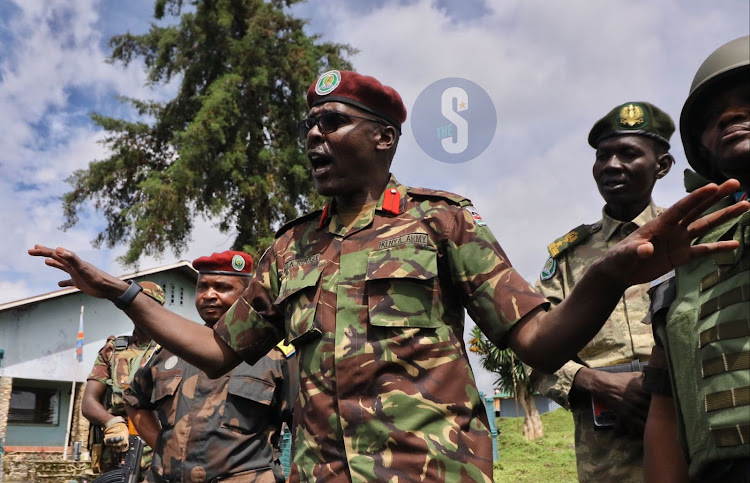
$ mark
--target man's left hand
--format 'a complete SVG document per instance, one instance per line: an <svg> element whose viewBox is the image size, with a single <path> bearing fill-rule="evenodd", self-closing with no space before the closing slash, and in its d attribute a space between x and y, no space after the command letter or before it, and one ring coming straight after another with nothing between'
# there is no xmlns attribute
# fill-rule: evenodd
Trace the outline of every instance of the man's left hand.
<svg viewBox="0 0 750 483"><path fill-rule="evenodd" d="M715 253L736 249L739 242L731 240L692 245L693 240L707 233L716 226L747 211L750 207L750 203L742 201L710 214L701 217L702 213L719 201L735 192L739 187L738 180L729 180L718 186L714 184L707 185L691 193L676 203L659 216L644 225L608 251L602 259L601 269L625 289L630 286L651 281L677 267L697 258Z"/></svg>
<svg viewBox="0 0 750 483"><path fill-rule="evenodd" d="M122 417L116 417L109 420L105 426L104 435L104 443L108 446L112 447L115 451L124 452L128 450L129 444L129 431L127 425Z"/></svg>

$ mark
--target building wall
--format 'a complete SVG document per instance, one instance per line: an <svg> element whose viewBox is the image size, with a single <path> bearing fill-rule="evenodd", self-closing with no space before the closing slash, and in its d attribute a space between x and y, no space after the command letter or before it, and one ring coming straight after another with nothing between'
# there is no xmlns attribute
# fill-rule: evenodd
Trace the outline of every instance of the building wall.
<svg viewBox="0 0 750 483"><path fill-rule="evenodd" d="M44 387L59 390L59 417L57 426L48 426L8 423L4 445L9 446L64 446L72 381L84 382L92 367L97 354L109 335L124 335L132 333L133 325L126 315L107 300L97 299L79 292L64 295L5 310L0 313L0 340L5 351L3 362L4 377L13 378L13 386ZM194 306L195 288L195 277L187 276L184 270L170 270L143 277L137 277L136 281L150 280L162 286L166 293L165 307L178 314L197 322L201 320ZM82 304L84 324L85 344L83 350L83 362L77 363L75 357L75 348ZM80 433L74 429L74 434Z"/></svg>
<svg viewBox="0 0 750 483"><path fill-rule="evenodd" d="M77 381L84 382L99 350L104 344L108 335L123 335L132 333L133 325L128 317L107 300L93 298L80 292L70 294L10 309L0 312L0 339L5 350L5 357L3 361L4 375L8 377L58 381L73 381L74 374ZM201 321L194 306L195 280L183 275L178 271L170 271L136 279L137 281L150 280L163 285L167 294L166 307L176 313L192 320ZM83 362L76 367L74 354L81 310L84 305L84 322L85 344L83 350Z"/></svg>

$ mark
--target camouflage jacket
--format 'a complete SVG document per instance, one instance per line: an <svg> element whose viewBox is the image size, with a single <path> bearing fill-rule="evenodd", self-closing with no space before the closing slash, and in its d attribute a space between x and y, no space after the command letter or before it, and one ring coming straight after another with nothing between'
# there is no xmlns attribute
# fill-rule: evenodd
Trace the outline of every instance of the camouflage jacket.
<svg viewBox="0 0 750 483"><path fill-rule="evenodd" d="M602 210L603 219L592 225L583 225L550 245L550 258L544 268L536 286L554 307L565 299L593 262L601 258L606 251L645 223L653 219L664 211L652 203L631 222L624 222L613 219ZM578 354L581 361L592 367L608 366L625 363L636 359L647 363L653 344L651 329L642 322L649 310L648 283L629 287L600 331ZM533 377L541 393L570 410L569 397L575 375L583 365L577 362L569 361L553 375L534 372Z"/></svg>
<svg viewBox="0 0 750 483"><path fill-rule="evenodd" d="M135 372L133 365L140 356L139 366L144 366L155 346L150 340L143 342L136 341L131 337L127 337L127 347L120 349L115 346L120 343L119 339L125 342L125 337L116 338L115 336L109 336L105 344L99 352L87 380L94 380L106 385L108 389L105 407L111 414L125 416L124 404L122 398L123 391L129 382L131 377Z"/></svg>
<svg viewBox="0 0 750 483"><path fill-rule="evenodd" d="M448 193L402 186L392 177L376 206L347 230L331 202L324 210L303 217L283 227L259 263L256 274L246 292L215 327L215 331L248 362L254 361L270 346L286 336L300 351L300 393L295 411L294 454L290 481L383 481L395 479L433 481L491 481L493 460L486 412L480 400L463 342L464 307L493 343L500 344L507 330L529 311L547 302L512 268L498 242L467 199Z"/></svg>
<svg viewBox="0 0 750 483"><path fill-rule="evenodd" d="M291 411L297 388L289 386L285 381L296 381L293 360L288 360L280 349L275 348L253 366L242 363L223 376L213 379L203 372L164 349L159 350L143 368L137 372L124 396L126 402L135 408L155 410L162 426L154 450L152 471L162 479L177 482L207 482L219 477L242 474L240 481L284 481L284 475L271 442L278 442L283 422L291 423Z"/></svg>

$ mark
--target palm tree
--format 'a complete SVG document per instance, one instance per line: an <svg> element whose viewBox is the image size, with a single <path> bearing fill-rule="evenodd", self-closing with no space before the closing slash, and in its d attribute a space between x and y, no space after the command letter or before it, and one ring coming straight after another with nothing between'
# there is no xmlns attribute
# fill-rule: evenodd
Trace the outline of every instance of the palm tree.
<svg viewBox="0 0 750 483"><path fill-rule="evenodd" d="M511 349L500 350L486 338L478 327L474 327L472 334L473 338L469 342L471 351L479 354L482 367L487 370L493 372L498 376L495 383L502 391L512 394L521 405L524 413L524 422L523 429L525 438L531 441L543 435L543 428L540 416L533 399L534 389L531 383L525 366L517 357Z"/></svg>

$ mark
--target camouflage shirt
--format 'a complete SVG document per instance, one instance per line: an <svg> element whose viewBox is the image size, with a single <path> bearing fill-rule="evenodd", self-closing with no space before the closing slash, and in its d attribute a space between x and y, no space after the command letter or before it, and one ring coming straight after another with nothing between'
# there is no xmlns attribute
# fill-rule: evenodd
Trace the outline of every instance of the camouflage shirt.
<svg viewBox="0 0 750 483"><path fill-rule="evenodd" d="M124 402L122 398L123 393L137 369L133 366L137 363L140 367L144 365L157 345L149 340L139 341L132 337L122 336L118 338L112 335L107 340L105 344L99 352L87 380L100 382L108 388L105 398L104 407L110 413L116 416L126 417ZM120 456L111 447L104 445L100 457L100 468L103 473L118 468ZM142 471L146 472L150 466L152 458L152 450L147 444L144 448L141 463ZM126 347L119 347L119 344L125 345L127 343Z"/></svg>
<svg viewBox="0 0 750 483"><path fill-rule="evenodd" d="M109 389L107 401L105 401L105 408L113 415L126 416L122 399L122 394L136 368L131 367L140 357L139 366L141 367L146 363L154 347L149 339L143 342L137 341L132 337L128 337L127 346L121 349L116 349L117 337L109 336L105 344L99 352L87 380L94 380L106 385Z"/></svg>
<svg viewBox="0 0 750 483"><path fill-rule="evenodd" d="M641 226L659 215L664 210L651 204L631 222L615 220L602 210L603 219L592 225L582 226L550 245L550 253L554 255L548 260L536 285L554 307L559 304L570 292L593 262L601 258L606 251ZM576 428L576 450L579 482L598 481L616 476L619 482L642 481L642 464L643 450L641 437L617 434L612 430L595 430L588 398L574 407L574 420ZM578 354L581 361L592 367L609 366L629 362L636 359L647 363L653 345L653 339L650 328L642 322L649 309L648 283L628 288L600 331ZM566 408L571 409L570 395L574 378L583 365L578 362L570 361L553 374L544 374L533 370L532 377L540 392Z"/></svg>
<svg viewBox="0 0 750 483"><path fill-rule="evenodd" d="M155 410L162 426L154 450L152 471L161 478L176 482L207 482L219 477L242 474L238 481L249 482L265 482L284 481L283 473L272 444L279 440L282 422L291 423L291 410L297 387L290 388L285 382L297 380L289 372L290 366L294 366L279 349L274 349L252 366L242 363L225 375L215 379L162 348L151 359L146 366L137 372L123 398L135 408Z"/></svg>
<svg viewBox="0 0 750 483"><path fill-rule="evenodd" d="M499 244L468 200L450 193L404 187L392 178L377 204L347 230L332 203L323 210L296 220L280 230L273 244L260 260L256 274L246 292L215 327L216 332L248 362L256 360L269 346L286 336L300 351L300 392L295 411L294 456L290 481L384 481L393 479L435 481L492 481L492 449L486 412L478 394L463 340L464 308L494 343L499 344L512 324L546 301L512 268Z"/></svg>

